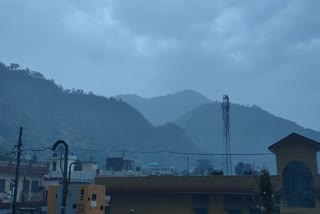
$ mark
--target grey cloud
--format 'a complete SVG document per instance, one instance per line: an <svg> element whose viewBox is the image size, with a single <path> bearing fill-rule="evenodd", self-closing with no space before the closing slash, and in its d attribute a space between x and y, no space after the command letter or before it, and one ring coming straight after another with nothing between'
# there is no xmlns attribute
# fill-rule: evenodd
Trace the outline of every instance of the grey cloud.
<svg viewBox="0 0 320 214"><path fill-rule="evenodd" d="M124 0L65 0L47 1L29 0L25 1L11 0L1 0L0 5L0 60L7 63L14 62L42 72L49 77L69 88L82 88L109 96L120 93L136 93L146 96L158 95L188 88L193 88L213 98L220 98L220 94L229 93L235 102L257 104L276 114L296 121L310 127L315 127L320 130L320 126L316 126L311 114L305 113L306 120L296 114L297 110L286 107L305 100L306 104L296 105L303 116L306 105L312 105L320 109L320 102L306 98L320 89L316 81L320 78L318 70L320 64L317 57L320 53L320 16L318 12L320 2L315 0L307 1L272 0L268 1L206 0L138 0L134 1Z"/></svg>

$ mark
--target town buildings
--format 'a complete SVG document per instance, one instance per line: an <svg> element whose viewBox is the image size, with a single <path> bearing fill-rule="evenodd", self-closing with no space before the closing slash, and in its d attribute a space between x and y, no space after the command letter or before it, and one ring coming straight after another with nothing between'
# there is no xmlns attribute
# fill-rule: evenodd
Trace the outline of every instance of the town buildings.
<svg viewBox="0 0 320 214"><path fill-rule="evenodd" d="M68 159L67 174L69 180L69 174L70 176L70 183L77 184L90 184L94 183L94 179L96 175L97 171L97 164L96 162L92 160L86 161L79 161L77 157L69 154ZM50 158L48 159L49 167L49 171L46 177L46 181L48 185L57 185L62 181L63 177L63 175L62 170L64 165L64 161L62 157L56 154L55 154Z"/></svg>
<svg viewBox="0 0 320 214"><path fill-rule="evenodd" d="M30 160L21 160L20 166L19 181L17 195L18 208L24 213L28 213L27 210L31 212L39 209L46 210L49 186L57 186L63 181L63 176L60 165L63 166L64 162L58 155L55 154L45 162ZM4 158L0 158L0 213L11 213L11 206L13 199L15 184L16 162L14 158ZM97 164L94 160L79 162L75 156L68 156L68 170L67 174L70 175L70 184L93 184L97 169Z"/></svg>
<svg viewBox="0 0 320 214"><path fill-rule="evenodd" d="M139 214L161 214L165 213L204 214L224 213L231 214L250 214L261 213L258 191L259 191L257 175L232 176L214 175L210 176L172 176L126 177L96 177L96 184L102 185L106 185L106 193L110 199L110 213L127 213L132 209ZM293 133L276 143L270 146L269 150L275 154L277 166L277 175L271 177L274 191L274 213L293 214L297 213L309 214L320 213L320 177L318 174L317 157L317 153L320 149L320 143L297 134Z"/></svg>
<svg viewBox="0 0 320 214"><path fill-rule="evenodd" d="M261 213L262 209L259 196L259 182L258 175L249 173L241 176L225 176L219 173L207 176L161 176L161 174L133 174L129 176L102 175L95 177L95 185L90 184L89 186L94 192L94 185L103 186L103 192L99 190L99 206L94 206L92 199L94 193L89 191L91 196L86 196L88 209L94 209L99 213L104 210L111 214L128 213L133 210L138 214L161 214L165 213L204 214L224 213L229 214L252 214ZM274 213L291 214L307 214L320 213L320 177L318 173L317 154L320 149L320 143L295 133L293 133L270 146L269 150L276 156L277 175L271 176L273 191ZM34 169L28 168L28 172L22 168L20 177L24 180L37 180L33 176L37 174L46 178L39 181L39 191L44 193L49 183L45 183L53 180L55 185L53 192L48 193L53 200L53 204L57 209L59 199L54 200L54 196L60 194L58 185L62 177L56 165L60 165L60 157L55 156L50 159L48 164L42 166L48 170L46 174L40 170L36 173ZM72 201L70 196L68 203L69 208L76 212L79 203L81 208L82 202L78 200L81 195L81 188L85 188L88 184L83 184L72 189L77 197ZM5 181L5 191L10 190L10 180L14 173L7 166L13 163L5 163L1 172L12 173ZM96 168L95 162L91 162L81 166L87 171L93 172ZM71 174L76 172L70 162L69 167ZM39 165L29 163L23 167L35 167ZM73 156L68 159L77 160ZM84 180L88 178L79 176ZM20 201L22 195L20 188ZM74 180L79 181L77 176ZM28 186L32 188L30 182Z"/></svg>

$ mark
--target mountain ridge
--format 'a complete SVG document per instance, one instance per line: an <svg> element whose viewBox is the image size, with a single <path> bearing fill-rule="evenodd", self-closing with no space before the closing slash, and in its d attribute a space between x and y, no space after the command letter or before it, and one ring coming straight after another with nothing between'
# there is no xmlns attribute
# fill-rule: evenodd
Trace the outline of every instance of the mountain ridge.
<svg viewBox="0 0 320 214"><path fill-rule="evenodd" d="M175 122L178 115L182 115L187 112L198 106L208 103L213 102L205 96L194 90L188 89L186 90L180 91L170 94L148 98L145 98L138 95L133 94L129 94L113 96L117 99L120 99L126 102L135 108L144 115L146 119L155 125L162 125L168 122Z"/></svg>
<svg viewBox="0 0 320 214"><path fill-rule="evenodd" d="M47 80L41 73L32 71L25 69L14 68L0 63L0 143L10 149L13 147L17 139L17 129L21 126L25 127L25 133L24 137L25 145L31 148L50 145L59 139L63 139L73 147L100 148L102 152L97 152L101 163L107 157L105 150L121 150L144 151L152 151L165 148L169 150L190 151L198 151L197 146L188 138L180 127L167 124L160 127L155 127L140 114L136 109L124 102L111 97L109 98L95 95L92 93L85 93L81 90L70 89L65 89L55 84L53 80ZM73 151L83 157L87 157L89 152ZM168 162L176 163L176 160L172 159Z"/></svg>

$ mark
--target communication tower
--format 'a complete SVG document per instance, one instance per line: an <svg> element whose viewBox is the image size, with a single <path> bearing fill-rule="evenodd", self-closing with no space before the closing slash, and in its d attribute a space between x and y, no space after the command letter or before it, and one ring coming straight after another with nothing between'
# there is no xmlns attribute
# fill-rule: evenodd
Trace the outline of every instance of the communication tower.
<svg viewBox="0 0 320 214"><path fill-rule="evenodd" d="M223 97L223 101L221 105L222 107L223 128L223 141L225 152L224 150L223 159L223 167L226 175L232 175L232 167L231 154L230 135L230 116L229 112L230 108L229 98L228 95L224 95Z"/></svg>

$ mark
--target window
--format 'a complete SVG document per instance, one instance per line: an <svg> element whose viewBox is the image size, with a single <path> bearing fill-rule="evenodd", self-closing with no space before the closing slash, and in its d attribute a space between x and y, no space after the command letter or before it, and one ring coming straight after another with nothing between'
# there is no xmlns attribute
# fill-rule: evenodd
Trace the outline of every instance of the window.
<svg viewBox="0 0 320 214"><path fill-rule="evenodd" d="M6 180L4 179L0 179L0 192L5 192L5 182Z"/></svg>
<svg viewBox="0 0 320 214"><path fill-rule="evenodd" d="M96 194L92 194L91 201L92 199L91 203L91 207L96 207L97 205L97 201L96 203L97 197L97 195Z"/></svg>
<svg viewBox="0 0 320 214"><path fill-rule="evenodd" d="M96 194L92 194L92 201L96 201L97 197L97 195Z"/></svg>
<svg viewBox="0 0 320 214"><path fill-rule="evenodd" d="M83 200L84 198L84 189L81 189L80 194L80 200Z"/></svg>
<svg viewBox="0 0 320 214"><path fill-rule="evenodd" d="M23 183L23 192L27 193L28 192L30 191L30 180L24 180Z"/></svg>
<svg viewBox="0 0 320 214"><path fill-rule="evenodd" d="M52 164L52 171L56 171L56 161L53 161Z"/></svg>
<svg viewBox="0 0 320 214"><path fill-rule="evenodd" d="M283 170L282 180L284 197L284 206L289 207L311 208L315 208L315 202L313 192L314 187L313 180L313 176L310 170L303 162L293 161L288 164Z"/></svg>
<svg viewBox="0 0 320 214"><path fill-rule="evenodd" d="M39 190L39 181L35 180L34 179L31 183L31 192L38 192Z"/></svg>

